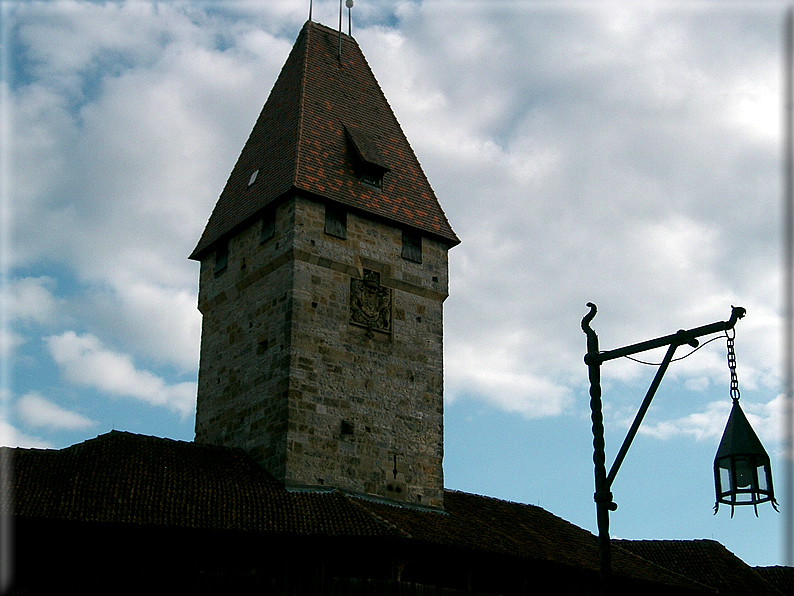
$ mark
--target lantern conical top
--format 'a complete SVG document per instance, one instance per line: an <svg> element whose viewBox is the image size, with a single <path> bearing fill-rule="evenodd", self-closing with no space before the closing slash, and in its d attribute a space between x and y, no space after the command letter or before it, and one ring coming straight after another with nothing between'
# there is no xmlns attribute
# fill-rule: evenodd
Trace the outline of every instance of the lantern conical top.
<svg viewBox="0 0 794 596"><path fill-rule="evenodd" d="M777 503L774 497L770 459L742 410L738 400L734 398L731 412L727 423L715 458L714 467L716 495L715 515L720 503L731 505L731 516L735 505L753 505L757 516L757 505L770 500L777 511Z"/></svg>

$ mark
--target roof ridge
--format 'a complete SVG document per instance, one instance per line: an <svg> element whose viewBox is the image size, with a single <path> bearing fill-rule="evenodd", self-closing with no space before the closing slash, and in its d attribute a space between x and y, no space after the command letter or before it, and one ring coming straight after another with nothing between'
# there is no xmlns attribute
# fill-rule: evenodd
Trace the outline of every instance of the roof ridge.
<svg viewBox="0 0 794 596"><path fill-rule="evenodd" d="M303 59L301 68L299 102L297 124L297 141L295 163L291 184L293 189L297 188L301 164L303 131L305 107L305 92L308 64L310 38L314 23L309 19L304 26L305 32L307 38L305 42L307 48L302 57Z"/></svg>
<svg viewBox="0 0 794 596"><path fill-rule="evenodd" d="M397 532L402 536L408 538L414 537L407 531L401 528L394 523L378 514L366 507L365 503L359 499L343 493L339 493L343 496L356 507L363 511L377 522L384 525L388 528Z"/></svg>

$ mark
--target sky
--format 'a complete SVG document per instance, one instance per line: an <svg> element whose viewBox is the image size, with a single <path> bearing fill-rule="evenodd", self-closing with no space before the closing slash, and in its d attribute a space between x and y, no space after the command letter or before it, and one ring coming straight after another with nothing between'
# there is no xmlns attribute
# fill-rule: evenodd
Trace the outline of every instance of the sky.
<svg viewBox="0 0 794 596"><path fill-rule="evenodd" d="M592 324L605 350L728 319L734 304L748 310L736 327L735 349L742 408L770 454L778 492L782 492L781 287L782 22L785 5L774 2L632 2L355 0L351 28L461 242L450 253L450 295L445 304L445 486L538 506L596 533L586 343L580 324L590 301L600 309ZM3 61L0 80L0 257L1 445L59 449L116 429L188 441L193 439L201 317L197 309L198 264L188 258L308 13L310 0L68 2L2 2ZM783 565L783 516L768 505L714 511L713 460L731 405L725 336L671 365L613 486L612 536L630 539L715 539L750 565ZM657 368L622 359L603 364L602 375L608 466L614 457ZM312 20L337 27L339 3L315 0ZM661 362L659 351L637 355L647 362Z"/></svg>

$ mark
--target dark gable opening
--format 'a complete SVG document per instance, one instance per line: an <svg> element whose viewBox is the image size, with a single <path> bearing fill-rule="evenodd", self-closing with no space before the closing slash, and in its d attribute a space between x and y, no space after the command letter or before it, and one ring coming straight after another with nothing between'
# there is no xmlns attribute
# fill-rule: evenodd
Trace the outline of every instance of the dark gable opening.
<svg viewBox="0 0 794 596"><path fill-rule="evenodd" d="M214 271L215 275L221 275L227 268L229 251L227 238L218 242L215 257L215 267Z"/></svg>
<svg viewBox="0 0 794 596"><path fill-rule="evenodd" d="M422 238L421 234L403 229L402 236L402 250L401 254L404 259L418 263L422 263Z"/></svg>
<svg viewBox="0 0 794 596"><path fill-rule="evenodd" d="M347 219L347 214L344 208L337 205L327 204L325 210L325 233L329 235L343 239L347 239L347 231L346 227Z"/></svg>
<svg viewBox="0 0 794 596"><path fill-rule="evenodd" d="M367 134L360 130L345 126L346 134L351 151L354 170L360 181L365 184L378 188L382 188L384 174L389 170L375 142Z"/></svg>

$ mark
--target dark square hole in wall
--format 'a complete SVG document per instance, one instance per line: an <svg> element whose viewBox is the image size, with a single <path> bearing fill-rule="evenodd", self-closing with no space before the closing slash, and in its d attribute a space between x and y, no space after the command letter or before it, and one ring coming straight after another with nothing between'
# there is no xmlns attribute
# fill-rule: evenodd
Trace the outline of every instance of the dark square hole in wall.
<svg viewBox="0 0 794 596"><path fill-rule="evenodd" d="M218 243L215 255L215 267L214 271L215 275L220 275L227 269L229 252L228 240L223 240Z"/></svg>
<svg viewBox="0 0 794 596"><path fill-rule="evenodd" d="M352 423L343 420L341 423L341 435L354 435L354 428Z"/></svg>
<svg viewBox="0 0 794 596"><path fill-rule="evenodd" d="M402 231L402 250L401 255L404 259L418 263L422 263L422 239L421 234L405 230Z"/></svg>
<svg viewBox="0 0 794 596"><path fill-rule="evenodd" d="M260 245L275 237L275 210L269 207L263 214L262 224L260 234Z"/></svg>
<svg viewBox="0 0 794 596"><path fill-rule="evenodd" d="M339 206L330 204L326 205L325 214L325 233L329 235L343 239L347 239L347 229L346 231L347 215L345 209Z"/></svg>

